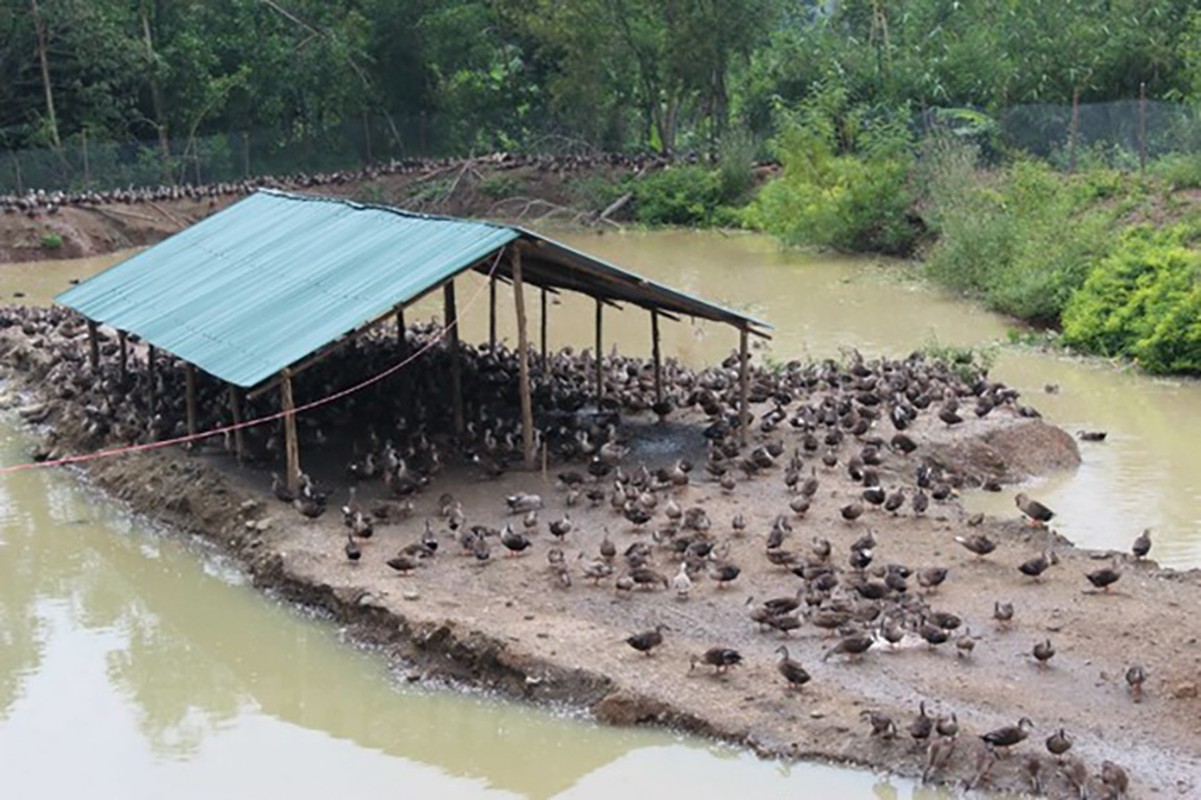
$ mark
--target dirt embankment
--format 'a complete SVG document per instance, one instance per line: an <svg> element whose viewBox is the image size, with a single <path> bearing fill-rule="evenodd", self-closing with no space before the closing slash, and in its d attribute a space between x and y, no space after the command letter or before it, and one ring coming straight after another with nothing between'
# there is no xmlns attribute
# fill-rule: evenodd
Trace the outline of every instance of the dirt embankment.
<svg viewBox="0 0 1201 800"><path fill-rule="evenodd" d="M0 217L0 263L84 257L155 243L240 199L259 185L393 205L418 212L530 222L551 218L565 222L610 224L599 219L613 198L612 187L629 176L663 166L635 161L607 164L543 158L503 161L487 158L395 171L368 171L364 174L325 176L329 179L315 186L309 179L260 179L252 183L225 186L211 196L189 197L144 196L142 190L133 190L102 203L40 205L23 211L8 207ZM608 220L622 220L629 209L626 205L613 209Z"/></svg>
<svg viewBox="0 0 1201 800"><path fill-rule="evenodd" d="M919 776L928 752L906 732L921 701L934 714L956 714L962 732L948 764L931 775L937 782L973 781L989 758L979 735L1029 716L1037 727L1015 756L991 763L989 787L1028 790L1030 765L1037 763L1041 788L1051 797L1077 796L1042 741L1061 727L1075 740L1072 752L1090 775L1090 796L1104 796L1096 776L1104 759L1124 765L1132 773L1133 795L1196 796L1201 789L1201 744L1196 731L1201 633L1193 611L1201 601L1201 578L1119 558L1122 578L1110 593L1093 593L1083 575L1109 562L1013 517L969 526L957 502L935 503L925 515L870 510L854 524L843 520L838 509L862 490L839 469L820 472L821 487L804 518L795 518L785 547L804 552L817 534L833 542L835 563L845 565L850 543L872 527L878 540L874 563L949 567L949 577L939 589L920 592L934 609L961 615L964 625L940 648L931 648L911 631L896 649L879 642L860 662L824 656L837 639L808 623L788 635L760 629L747 617L751 602L795 594L798 578L764 559L764 537L791 497L776 473L743 482L729 495L700 475L674 495L680 506L705 508L716 536L743 571L728 588L700 575L686 600L669 591L615 591L612 577L595 586L576 569L577 553L590 560L606 533L621 550L648 539L607 506L565 508L564 493L537 473L511 473L492 483L453 469L416 500L413 515L403 522L379 526L356 564L344 556L345 531L336 508L313 522L271 497L261 474L237 469L226 455L158 451L88 462L82 469L96 484L136 509L209 538L237 559L260 586L329 611L360 640L380 645L415 677L451 678L536 702L568 703L615 724L659 723L744 744L772 757L829 759ZM896 485L924 459L958 466L970 474L1012 482L1031 472L1075 466L1079 458L1070 436L1037 420L995 413L985 420L968 420L951 435L936 422L912 431L920 447L909 456L891 455L883 470L884 485ZM497 526L520 518L506 516L503 496L518 491L539 492L547 503L530 551L521 558L503 558L498 544L488 562L464 557L435 508L443 490L461 499L469 521ZM10 329L0 358L10 390L46 437L46 451L72 452L84 438L52 398L40 397L46 355ZM428 518L440 542L437 555L408 575L397 575L383 562L419 537ZM690 665L691 657L715 646L738 648L745 662L725 675ZM781 644L813 675L801 692L789 689L776 668ZM627 647L624 637L660 624L668 626L664 644L649 658ZM872 738L860 714L869 709L890 714L901 730L894 739ZM995 552L979 559L955 543L955 535L983 532L999 543ZM1059 558L1038 583L1019 574L1016 565L1045 550ZM548 567L546 553L557 544L567 551L573 583L565 587ZM1135 660L1149 672L1143 701L1134 703L1123 678ZM568 510L575 525L563 543L554 542L544 526ZM1058 652L1046 667L1030 656L1034 643L1048 639ZM994 601L1014 603L1014 622L1003 629L993 619ZM654 547L654 566L671 576L679 558ZM970 655L957 657L955 641L966 628L977 643ZM661 436L651 423L630 423L632 440ZM746 531L731 530L733 514L745 515Z"/></svg>

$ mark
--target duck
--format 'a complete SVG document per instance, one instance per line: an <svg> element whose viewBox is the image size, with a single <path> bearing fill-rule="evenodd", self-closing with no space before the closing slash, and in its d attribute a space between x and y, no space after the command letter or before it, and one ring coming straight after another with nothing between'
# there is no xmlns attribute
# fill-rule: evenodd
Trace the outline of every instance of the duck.
<svg viewBox="0 0 1201 800"><path fill-rule="evenodd" d="M586 562L582 565L581 570L584 577L593 581L594 585L598 585L599 581L610 576L614 573L615 568L610 561L599 559ZM579 557L583 559L583 553Z"/></svg>
<svg viewBox="0 0 1201 800"><path fill-rule="evenodd" d="M958 536L954 537L955 541L976 555L978 559L982 558L992 552L996 549L996 542L983 533L976 533L968 536Z"/></svg>
<svg viewBox="0 0 1201 800"><path fill-rule="evenodd" d="M930 593L934 593L937 589L946 579L948 575L948 569L944 567L935 566L919 570L917 576L919 586L926 590Z"/></svg>
<svg viewBox="0 0 1201 800"><path fill-rule="evenodd" d="M1132 664L1127 670L1125 674L1125 680L1134 702L1140 702L1142 694L1142 687L1147 678L1146 671L1140 664Z"/></svg>
<svg viewBox="0 0 1201 800"><path fill-rule="evenodd" d="M625 641L629 646L638 651L646 654L649 658L652 654L653 649L659 646L663 643L663 632L668 627L662 624L658 624L652 629L640 632L627 637Z"/></svg>
<svg viewBox="0 0 1201 800"><path fill-rule="evenodd" d="M361 559L362 553L361 548L355 540L353 533L347 533L347 542L344 547L344 551L349 562L357 562Z"/></svg>
<svg viewBox="0 0 1201 800"><path fill-rule="evenodd" d="M934 720L926 713L924 701L919 703L919 714L908 727L908 731L911 737L916 741L923 741L929 738L934 728Z"/></svg>
<svg viewBox="0 0 1201 800"><path fill-rule="evenodd" d="M844 637L823 655L822 662L826 661L832 654L843 654L856 660L871 648L876 641L870 634L858 633L853 633Z"/></svg>
<svg viewBox="0 0 1201 800"><path fill-rule="evenodd" d="M1082 429L1077 431L1077 436L1081 441L1096 442L1106 441L1107 436L1107 431L1093 430L1084 430Z"/></svg>
<svg viewBox="0 0 1201 800"><path fill-rule="evenodd" d="M1121 577L1121 573L1118 568L1118 562L1115 556L1111 565L1085 574L1085 576L1092 585L1094 587L1108 593L1110 586L1118 581Z"/></svg>
<svg viewBox="0 0 1201 800"><path fill-rule="evenodd" d="M738 665L744 660L740 652L732 648L720 647L712 647L699 656L694 655L691 659L690 671L695 668L698 662L715 667L715 675L725 674L729 667Z"/></svg>
<svg viewBox="0 0 1201 800"><path fill-rule="evenodd" d="M853 522L859 518L864 512L864 506L862 502L854 501L845 505L840 508L840 513L843 519L848 522Z"/></svg>
<svg viewBox="0 0 1201 800"><path fill-rule="evenodd" d="M295 499L295 494L289 490L287 486L278 473L272 473L272 491L275 497L282 502L287 503L292 503Z"/></svg>
<svg viewBox="0 0 1201 800"><path fill-rule="evenodd" d="M514 531L511 524L507 524L501 531L500 538L502 545L509 550L512 556L517 556L530 547L532 543L528 537L522 533Z"/></svg>
<svg viewBox="0 0 1201 800"><path fill-rule="evenodd" d="M1029 730L1034 728L1034 724L1028 717L1022 717L1016 725L1006 726L989 732L980 736L989 748L994 751L998 748L1009 748L1025 740L1028 736Z"/></svg>
<svg viewBox="0 0 1201 800"><path fill-rule="evenodd" d="M1014 605L1010 602L1006 602L994 601L994 609L993 616L1000 628L1005 629L1009 627L1014 617Z"/></svg>
<svg viewBox="0 0 1201 800"><path fill-rule="evenodd" d="M1125 797L1128 791L1129 785L1129 778L1124 768L1109 760L1103 760L1100 777L1103 784L1116 792L1119 798Z"/></svg>
<svg viewBox="0 0 1201 800"><path fill-rule="evenodd" d="M401 575L407 575L417 568L418 562L414 557L401 554L386 561L387 565Z"/></svg>
<svg viewBox="0 0 1201 800"><path fill-rule="evenodd" d="M523 514L543 508L543 503L542 499L539 495L521 492L508 496L505 499L510 514Z"/></svg>
<svg viewBox="0 0 1201 800"><path fill-rule="evenodd" d="M777 670L786 681L790 689L800 690L803 686L811 680L811 675L800 662L792 659L786 646L781 645L774 651L782 657L777 666Z"/></svg>
<svg viewBox="0 0 1201 800"><path fill-rule="evenodd" d="M652 589L659 584L665 589L669 588L670 582L666 576L652 569L645 567L637 567L629 570L627 575L634 583L634 585Z"/></svg>
<svg viewBox="0 0 1201 800"><path fill-rule="evenodd" d="M938 738L930 740L927 747L926 762L922 774L921 780L923 784L928 782L932 774L946 765L950 760L957 746L957 741L953 738Z"/></svg>
<svg viewBox="0 0 1201 800"><path fill-rule="evenodd" d="M1058 557L1052 552L1044 552L1038 556L1030 559L1018 565L1018 569L1022 574L1032 578L1037 582L1043 572L1053 564L1058 564Z"/></svg>
<svg viewBox="0 0 1201 800"><path fill-rule="evenodd" d="M294 498L293 505L300 514L308 519L314 520L323 515L326 509L326 504L313 495L308 492L307 488Z"/></svg>
<svg viewBox="0 0 1201 800"><path fill-rule="evenodd" d="M955 642L957 657L964 658L970 658L976 645L977 639L971 633L969 628L965 628L964 633L959 636Z"/></svg>
<svg viewBox="0 0 1201 800"><path fill-rule="evenodd" d="M672 580L672 587L678 600L687 600L690 595L692 587L692 581L688 574L686 562L681 562L679 571Z"/></svg>
<svg viewBox="0 0 1201 800"><path fill-rule="evenodd" d="M939 736L948 739L958 738L959 728L956 715L953 711L949 716L939 716L935 725L935 729Z"/></svg>
<svg viewBox="0 0 1201 800"><path fill-rule="evenodd" d="M563 516L557 520L553 520L548 523L549 532L557 539L561 541L572 530L573 524L569 514L565 512Z"/></svg>
<svg viewBox="0 0 1201 800"><path fill-rule="evenodd" d="M1043 641L1036 643L1032 650L1032 654L1040 667L1046 665L1055 654L1056 650L1048 638Z"/></svg>
<svg viewBox="0 0 1201 800"><path fill-rule="evenodd" d="M865 709L860 712L860 717L868 722L871 726L870 737L888 740L894 738L897 734L897 726L891 717L885 713L877 710Z"/></svg>
<svg viewBox="0 0 1201 800"><path fill-rule="evenodd" d="M1031 525L1044 527L1056 514L1044 504L1030 498L1024 493L1019 493L1015 498L1015 504L1019 509L1029 520Z"/></svg>
<svg viewBox="0 0 1201 800"><path fill-rule="evenodd" d="M728 584L737 579L741 572L739 567L730 563L719 564L710 574L710 577L718 582L718 589L725 588Z"/></svg>
<svg viewBox="0 0 1201 800"><path fill-rule="evenodd" d="M615 559L617 552L615 544L611 540L607 529L605 529L602 541L599 546L600 557L610 564Z"/></svg>
<svg viewBox="0 0 1201 800"><path fill-rule="evenodd" d="M1066 734L1064 729L1061 728L1046 739L1045 744L1047 750L1056 757L1059 763L1063 763L1063 756L1071 749L1073 742L1071 738Z"/></svg>
<svg viewBox="0 0 1201 800"><path fill-rule="evenodd" d="M1141 560L1147 556L1151 548L1151 530L1147 527L1134 541L1131 548L1133 554L1137 560Z"/></svg>

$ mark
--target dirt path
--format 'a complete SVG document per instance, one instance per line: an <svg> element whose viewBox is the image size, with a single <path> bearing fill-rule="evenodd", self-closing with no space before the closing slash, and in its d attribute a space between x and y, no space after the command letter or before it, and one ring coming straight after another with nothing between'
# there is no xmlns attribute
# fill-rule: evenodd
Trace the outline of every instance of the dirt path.
<svg viewBox="0 0 1201 800"><path fill-rule="evenodd" d="M1130 771L1133 796L1197 796L1201 791L1201 740L1197 733L1201 627L1193 611L1201 601L1201 573L1180 574L1123 558L1121 579L1110 593L1094 593L1083 575L1108 563L1042 529L1030 529L1014 516L969 527L957 502L933 503L925 515L870 510L853 524L843 520L838 509L862 491L840 468L818 471L820 487L803 519L788 512L789 494L776 468L726 494L701 474L673 495L682 507L703 507L741 574L728 588L700 576L686 601L664 590L616 591L611 576L594 586L578 570L578 553L593 559L606 532L619 549L650 540L608 507L566 506L565 491L539 474L514 473L486 482L461 468L440 477L404 522L378 526L357 564L344 556L345 531L336 508L312 522L270 496L263 474L238 468L228 456L159 451L87 464L86 475L131 506L212 539L238 558L259 585L331 611L358 639L379 643L416 678L452 678L537 702L567 702L616 724L661 723L750 745L765 755L851 762L913 776L921 774L927 751L906 733L922 700L933 715L956 713L962 732L948 765L931 776L940 783L972 781L987 750L977 736L1028 716L1036 726L1029 739L991 767L992 788L1028 790L1030 763L1038 763L1041 786L1050 797L1077 796L1042 742L1062 726L1075 741L1071 754L1093 776L1108 759ZM879 642L858 662L823 655L837 639L807 623L790 635L761 631L749 618L750 602L795 594L801 581L763 556L772 518L790 513L793 529L783 547L807 553L814 535L833 543L833 562L846 568L850 542L873 528L878 540L872 565L948 566L947 582L924 596L934 609L954 612L964 620L950 642L933 650L911 632L896 649ZM1004 479L1076 464L1075 446L1064 432L1005 411L948 431L924 421L913 433L920 446L911 456L887 455L882 482L890 490L925 457L995 471ZM439 493L452 492L471 522L495 526L521 521L505 514L504 495L535 491L546 501L532 547L521 558L506 558L495 539L489 561L465 557L437 511ZM437 534L439 551L409 575L400 576L383 563L419 537L428 518ZM745 662L722 677L702 666L690 670L691 657L715 646L737 648ZM812 674L800 692L789 690L775 668L781 644ZM11 349L2 361L17 405L35 403L36 373L15 373ZM624 644L625 636L665 624L665 643L648 658ZM860 714L869 709L890 713L901 731L894 740L872 738ZM999 543L995 552L980 560L956 543L955 535L984 532ZM1038 583L1019 574L1015 566L1047 549L1059 558ZM645 421L629 427L631 442L662 451L663 429ZM1134 702L1125 685L1125 670L1137 660L1149 673L1142 702ZM566 551L573 583L565 588L548 567L547 551L558 544ZM56 429L54 449L71 451L74 431L51 406L44 425ZM545 526L568 510L575 525L562 544L553 542ZM1004 631L992 619L994 601L1014 603L1014 623ZM1047 667L1036 666L1030 649L1048 638L1058 651ZM671 577L679 557L653 546L653 567ZM978 641L970 657L957 657L954 642L966 627ZM700 439L683 424L667 438ZM748 521L740 536L730 526L736 512ZM377 489L364 486L360 499L370 501ZM1090 797L1104 797L1094 776ZM911 576L909 595L920 593Z"/></svg>

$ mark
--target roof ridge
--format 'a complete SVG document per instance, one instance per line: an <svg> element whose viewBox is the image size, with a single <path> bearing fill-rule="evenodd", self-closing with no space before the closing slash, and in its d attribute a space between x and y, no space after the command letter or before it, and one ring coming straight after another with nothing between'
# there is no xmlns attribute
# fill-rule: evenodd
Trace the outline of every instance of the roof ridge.
<svg viewBox="0 0 1201 800"><path fill-rule="evenodd" d="M312 202L329 202L349 207L356 210L369 210L385 212L403 217L429 221L477 224L494 228L514 231L526 237L531 233L520 227L476 218L458 217L420 212L381 203L375 203L328 195L303 193L287 190L264 187L256 190L253 194L268 194L292 200Z"/></svg>

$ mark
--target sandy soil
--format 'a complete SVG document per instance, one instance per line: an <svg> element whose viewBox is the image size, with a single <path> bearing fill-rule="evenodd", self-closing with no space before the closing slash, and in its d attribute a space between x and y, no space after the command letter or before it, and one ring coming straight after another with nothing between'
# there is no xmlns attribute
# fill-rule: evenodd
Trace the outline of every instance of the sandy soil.
<svg viewBox="0 0 1201 800"><path fill-rule="evenodd" d="M827 536L834 545L833 562L845 567L851 541L873 528L879 540L873 565L949 566L950 578L927 598L935 609L957 613L978 642L970 657L957 657L953 641L933 650L911 633L896 650L879 642L859 663L823 655L837 639L809 624L787 635L763 631L749 619L750 601L795 594L801 580L764 558L764 536L790 499L777 468L727 494L698 472L675 496L680 506L704 508L742 574L726 589L702 576L685 601L666 590L615 591L613 577L594 585L574 567L578 553L593 558L606 531L619 549L649 539L607 506L565 508L565 495L551 474L512 473L488 482L462 468L450 470L417 499L410 519L378 527L357 564L344 556L345 529L336 508L312 522L270 496L265 474L238 467L227 455L158 451L88 463L85 475L135 508L210 538L239 559L258 585L327 609L359 639L379 644L415 678L454 679L537 702L569 703L615 724L660 723L749 745L766 756L829 759L919 776L927 751L905 732L923 700L932 714L956 714L962 730L950 763L931 777L942 784L972 780L985 749L978 735L1029 716L1036 726L1029 739L992 766L990 788L1028 790L1027 766L1035 759L1048 797L1077 797L1042 742L1062 726L1076 741L1071 752L1095 776L1106 758L1125 766L1132 778L1131 796L1201 796L1201 739L1198 735L1201 630L1193 611L1201 601L1201 572L1179 573L1122 557L1122 578L1109 594L1094 592L1084 577L1108 556L1075 548L1051 531L1029 528L1015 515L969 528L957 502L933 503L925 516L870 510L854 523L844 522L837 509L861 491L840 468L819 473L820 489L803 520L790 514L794 529L784 548L807 551L813 535ZM1070 436L1037 420L997 412L952 430L924 422L913 434L921 446L911 456L887 455L883 485L909 482L923 456L1008 480L1079 463ZM507 515L503 497L518 491L537 492L545 502L534 544L521 558L506 558L497 541L487 562L464 556L436 510L439 493L450 492L462 501L469 524L521 523ZM641 457L653 468L670 461L677 450L700 448L698 428L636 421L627 425L634 465ZM400 576L383 563L418 538L428 518L439 538L438 554L409 575ZM568 509L576 526L561 545L573 566L571 587L564 587L548 567L546 552L555 544L545 525ZM714 645L737 648L745 662L721 677L689 660ZM54 406L40 425L50 450L70 453L75 435ZM780 644L814 676L800 692L788 689L776 669ZM36 379L11 371L11 352L3 359L13 406L38 402ZM659 624L669 625L664 644L648 657L626 646L624 637ZM887 712L901 729L894 740L872 739L860 713L868 709ZM1019 574L1015 566L1047 548L1060 558L1037 583ZM977 530L999 540L995 553L978 560L952 537ZM1141 703L1128 693L1123 674L1137 660L1149 674ZM995 600L1014 603L1015 623L1004 631L991 618ZM336 476L344 462L308 452L306 466ZM1036 666L1030 649L1048 637L1058 652L1046 667ZM670 577L678 558L656 546L653 565ZM736 512L749 523L741 537L729 525ZM1096 777L1090 779L1090 797L1103 797ZM359 498L370 501L377 488L362 487Z"/></svg>

